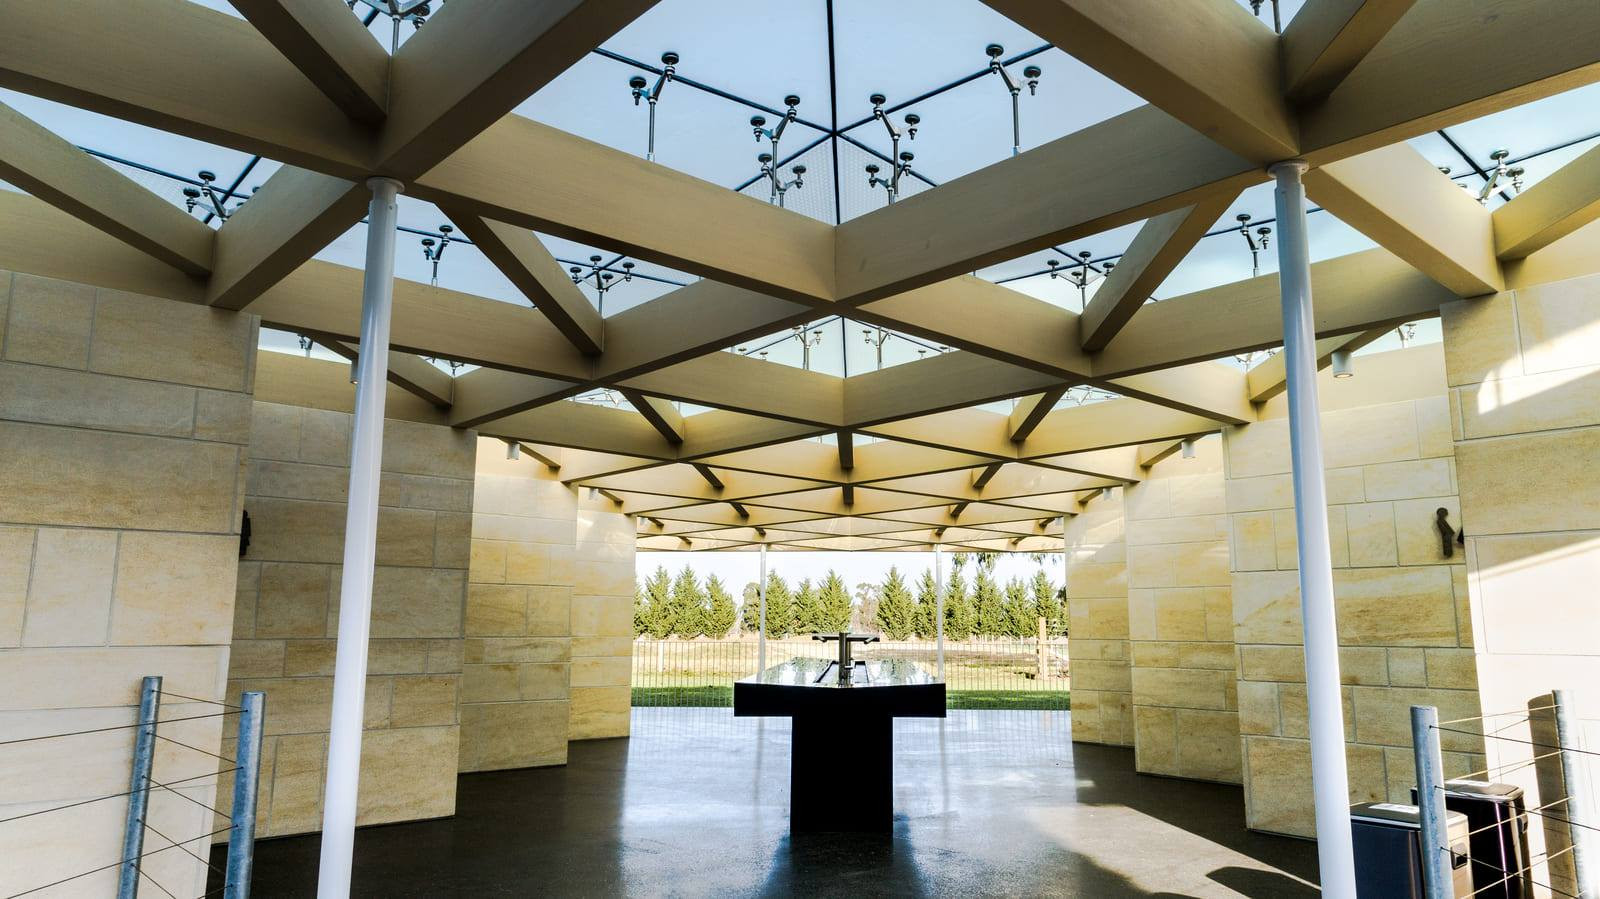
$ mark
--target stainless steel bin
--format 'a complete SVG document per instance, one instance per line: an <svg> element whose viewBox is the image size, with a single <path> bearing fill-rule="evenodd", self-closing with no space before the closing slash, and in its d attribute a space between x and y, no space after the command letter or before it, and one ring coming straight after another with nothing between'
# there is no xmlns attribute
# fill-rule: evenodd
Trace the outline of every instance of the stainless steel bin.
<svg viewBox="0 0 1600 899"><path fill-rule="evenodd" d="M1447 810L1466 815L1471 834L1469 842L1472 878L1477 899L1534 899L1532 881L1526 869L1529 857L1528 840L1528 824L1523 790L1513 785L1466 779L1454 779L1444 783Z"/></svg>
<svg viewBox="0 0 1600 899"><path fill-rule="evenodd" d="M1351 807L1351 820L1358 899L1424 899L1419 812L1417 806L1392 803L1364 803ZM1458 812L1446 811L1446 826L1452 857L1453 896L1468 897L1472 892L1468 833L1470 829L1466 816Z"/></svg>

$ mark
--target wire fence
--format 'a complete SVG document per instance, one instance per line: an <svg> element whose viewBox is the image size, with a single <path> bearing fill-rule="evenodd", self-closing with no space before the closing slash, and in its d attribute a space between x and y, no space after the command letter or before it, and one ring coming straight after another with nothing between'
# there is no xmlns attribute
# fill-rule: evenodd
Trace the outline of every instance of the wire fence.
<svg viewBox="0 0 1600 899"><path fill-rule="evenodd" d="M70 874L57 870L29 879L28 868L16 868L0 878L0 894L5 899L56 893L56 888L97 892L113 885L89 879L102 874L102 880L117 869L116 895L137 896L147 886L172 899L191 899L188 887L170 887L156 878L146 860L177 850L210 871L222 876L230 873L209 861L212 837L230 833L230 851L241 838L238 816L227 827L192 836L174 837L152 824L154 797L172 796L208 813L203 819L208 825L231 816L190 794L189 790L212 796L223 779L245 770L234 760L159 732L160 726L215 718L233 720L230 716L244 716L251 726L259 728L261 694L246 694L250 708L163 691L160 677L146 677L134 721L130 723L0 740L0 766L9 766L5 752L29 744L62 744L53 753L64 759L73 758L73 739L130 730L135 731L127 768L121 770L130 788L0 817L0 827L84 827L82 818L67 824L52 824L47 817L116 800L112 814L126 813L122 851L114 861L86 860L88 867ZM155 774L156 741L183 749L191 769L197 756L207 757L204 772L170 779ZM161 717L161 700L168 697L183 703L196 703L218 708L215 712ZM193 899L234 893L236 881L232 880ZM253 833L244 833L241 840L253 844ZM145 846L146 836L154 836L153 846ZM211 759L224 763L212 771ZM110 826L110 821L97 821L95 826ZM30 751L37 757L40 749L30 746ZM169 819L182 822L182 814Z"/></svg>
<svg viewBox="0 0 1600 899"><path fill-rule="evenodd" d="M1423 887L1428 899L1450 896L1528 896L1536 889L1546 895L1576 899L1600 899L1600 819L1596 815L1591 768L1598 753L1583 746L1574 701L1569 691L1557 690L1550 693L1551 702L1517 710L1439 721L1433 707L1413 706L1412 714L1419 811L1425 846L1435 847L1424 854ZM1477 778L1498 782L1531 767L1538 798L1518 799L1511 821L1492 815L1490 822L1453 836L1439 813L1457 808L1451 784L1478 783ZM1506 745L1518 758L1448 781L1443 780L1440 738L1446 732ZM1451 869L1465 863L1470 893L1451 883ZM1486 859L1477 856L1481 836L1492 831L1501 831L1488 841L1497 847ZM1528 851L1528 833L1541 833L1546 848L1533 854ZM1473 848L1460 863L1452 864L1463 845L1464 840Z"/></svg>
<svg viewBox="0 0 1600 899"><path fill-rule="evenodd" d="M1070 708L1070 677L1066 637L1042 639L985 639L945 641L944 657L948 707L954 709L1030 709L1063 710ZM760 652L756 638L724 639L667 639L637 639L634 645L632 675L632 705L640 707L731 707L733 681L757 674ZM936 641L912 640L870 643L855 650L856 659L907 659L921 664L930 674L937 672L938 654ZM809 639L766 640L766 664L770 667L794 658L833 658L837 652L836 645Z"/></svg>

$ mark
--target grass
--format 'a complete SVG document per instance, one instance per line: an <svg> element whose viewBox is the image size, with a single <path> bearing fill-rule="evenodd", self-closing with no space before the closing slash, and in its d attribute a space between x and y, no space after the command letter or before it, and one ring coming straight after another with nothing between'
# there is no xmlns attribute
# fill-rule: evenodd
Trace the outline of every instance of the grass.
<svg viewBox="0 0 1600 899"><path fill-rule="evenodd" d="M1068 691L1008 690L947 690L947 707L951 709L1004 710L1070 710L1070 697ZM633 687L631 704L635 707L727 707L732 705L732 686L687 686L683 687Z"/></svg>

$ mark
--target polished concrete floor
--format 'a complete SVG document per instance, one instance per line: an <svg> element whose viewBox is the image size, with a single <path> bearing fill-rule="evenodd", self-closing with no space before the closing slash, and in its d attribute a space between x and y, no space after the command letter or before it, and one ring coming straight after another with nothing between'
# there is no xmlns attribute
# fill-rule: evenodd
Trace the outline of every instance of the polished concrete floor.
<svg viewBox="0 0 1600 899"><path fill-rule="evenodd" d="M1314 845L1245 831L1240 789L1135 775L1131 751L1069 743L1067 712L953 711L948 719L896 722L896 825L892 835L821 834L790 838L787 826L789 729L787 719L734 719L728 709L634 709L632 739L573 743L568 766L461 776L457 815L451 819L362 829L357 837L353 892L363 896L1087 896L1188 896L1315 897ZM315 836L262 841L257 847L255 897L313 895L318 846ZM852 764L848 747L841 747L838 765ZM840 796L841 814L849 814L849 796Z"/></svg>

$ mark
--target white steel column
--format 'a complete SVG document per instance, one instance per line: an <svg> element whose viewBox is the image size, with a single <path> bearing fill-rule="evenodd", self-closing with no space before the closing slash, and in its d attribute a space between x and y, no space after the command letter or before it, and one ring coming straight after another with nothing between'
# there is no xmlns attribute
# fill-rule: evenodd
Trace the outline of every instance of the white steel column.
<svg viewBox="0 0 1600 899"><path fill-rule="evenodd" d="M358 788L371 610L393 282L397 196L403 185L389 178L371 178L367 183L373 194L369 212L356 392L333 694L318 883L318 899L342 899L349 895Z"/></svg>
<svg viewBox="0 0 1600 899"><path fill-rule="evenodd" d="M936 590L936 605L935 610L937 672L938 680L943 681L945 670L944 645L944 582L942 572L942 545L936 544L934 548L934 559Z"/></svg>
<svg viewBox="0 0 1600 899"><path fill-rule="evenodd" d="M1300 159L1276 163L1269 170L1276 180L1279 267L1295 515L1298 534L1299 577L1320 879L1323 896L1355 897L1355 887L1348 784L1327 506L1316 377L1317 367L1304 190L1301 177L1308 165Z"/></svg>
<svg viewBox="0 0 1600 899"><path fill-rule="evenodd" d="M758 673L766 670L766 605L767 583L767 547L764 543L760 548L760 579L758 583L759 607Z"/></svg>

